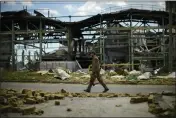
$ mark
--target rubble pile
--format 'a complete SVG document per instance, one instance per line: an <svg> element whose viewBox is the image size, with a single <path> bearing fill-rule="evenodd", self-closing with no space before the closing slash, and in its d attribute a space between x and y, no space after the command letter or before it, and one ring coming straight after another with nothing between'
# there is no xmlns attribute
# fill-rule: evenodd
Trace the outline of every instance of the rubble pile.
<svg viewBox="0 0 176 118"><path fill-rule="evenodd" d="M57 68L53 70L51 69L47 71L29 72L24 71L18 72L9 72L5 74L6 76L1 80L4 81L23 81L28 82L26 81L33 82L49 82L53 83L64 82L78 83L82 84L86 84L89 82L91 71L87 72L88 71L79 70L75 72L71 72L70 70L57 67L59 68ZM104 71L106 70L102 69L101 69L100 73L102 78L103 78L106 83L126 84L136 84L163 85L171 85L175 84L175 72L173 72L165 76L160 76L153 74L150 72L146 72L142 73L141 71L133 70L134 71L129 71L125 69L118 68L118 69Z"/></svg>
<svg viewBox="0 0 176 118"><path fill-rule="evenodd" d="M61 100L62 100L66 97L73 98L71 97L87 98L92 97L90 98L103 97L109 98L122 97L131 97L130 103L132 104L139 103L147 102L148 104L148 111L153 114L161 116L167 116L172 114L174 110L171 108L165 105L164 104L162 101L162 95L172 96L175 95L173 92L168 91L164 91L160 94L154 93L144 94L140 93L134 94L123 93L125 94L115 93L88 93L84 92L80 93L75 93L67 92L66 90L62 89L60 91L52 93L50 92L46 92L39 90L35 90L35 91L27 89L23 89L21 92L11 89L1 89L0 94L0 113L20 113L23 115L31 115L29 114L37 115L41 115L45 112L42 110L36 109L36 107L30 105L40 104L48 101L49 100L56 100L55 103L55 105L59 106L61 103L60 99ZM119 107L121 106L117 106L115 107Z"/></svg>
<svg viewBox="0 0 176 118"><path fill-rule="evenodd" d="M162 95L175 95L171 92L162 92L162 94L154 93L150 93L149 95L145 96L146 97L140 95L140 97L132 97L130 101L131 104L138 103L147 102L148 104L148 111L153 114L154 114L159 117L169 117L173 116L175 109L176 108L172 108L165 103L162 98Z"/></svg>
<svg viewBox="0 0 176 118"><path fill-rule="evenodd" d="M43 103L49 100L59 100L65 99L64 98L68 92L62 89L60 92L54 93L44 92L40 90L38 91L33 91L28 89L24 89L20 92L14 91L16 90L8 89L1 89L0 94L0 112L3 113L9 112L16 113L21 113L23 115L28 115L32 114L37 115L41 115L45 112L41 110L38 110L34 107L26 107L26 105L31 105ZM58 105L61 103L58 101L57 102L56 104Z"/></svg>

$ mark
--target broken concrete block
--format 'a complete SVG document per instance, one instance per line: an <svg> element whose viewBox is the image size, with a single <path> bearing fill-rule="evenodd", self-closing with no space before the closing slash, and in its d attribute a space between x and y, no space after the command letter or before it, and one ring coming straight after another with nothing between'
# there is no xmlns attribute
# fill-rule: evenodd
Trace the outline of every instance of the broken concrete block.
<svg viewBox="0 0 176 118"><path fill-rule="evenodd" d="M0 105L0 113L20 113L21 111L22 110L18 107L13 107L10 105Z"/></svg>
<svg viewBox="0 0 176 118"><path fill-rule="evenodd" d="M34 113L36 109L36 107L28 107L26 108L22 108L22 115L29 115Z"/></svg>
<svg viewBox="0 0 176 118"><path fill-rule="evenodd" d="M115 96L113 95L108 95L107 98L113 98Z"/></svg>
<svg viewBox="0 0 176 118"><path fill-rule="evenodd" d="M140 75L141 73L141 71L140 71L132 70L134 71L130 71L129 74L130 75Z"/></svg>
<svg viewBox="0 0 176 118"><path fill-rule="evenodd" d="M49 100L54 100L55 99L55 95L53 94L49 94Z"/></svg>
<svg viewBox="0 0 176 118"><path fill-rule="evenodd" d="M176 95L174 92L170 91L164 91L163 90L162 95L168 96L172 96Z"/></svg>
<svg viewBox="0 0 176 118"><path fill-rule="evenodd" d="M72 94L70 92L67 97L72 98L73 98Z"/></svg>
<svg viewBox="0 0 176 118"><path fill-rule="evenodd" d="M71 108L67 108L68 113L69 112L73 110Z"/></svg>
<svg viewBox="0 0 176 118"><path fill-rule="evenodd" d="M40 96L43 97L45 96L45 93L44 92L40 92Z"/></svg>
<svg viewBox="0 0 176 118"><path fill-rule="evenodd" d="M10 109L9 107L9 112L14 113L21 113L22 111L20 107L11 107Z"/></svg>
<svg viewBox="0 0 176 118"><path fill-rule="evenodd" d="M9 98L15 95L11 94L5 94L4 97Z"/></svg>
<svg viewBox="0 0 176 118"><path fill-rule="evenodd" d="M60 101L55 101L55 105L60 105Z"/></svg>
<svg viewBox="0 0 176 118"><path fill-rule="evenodd" d="M113 97L118 97L118 95L119 94L115 93L114 92Z"/></svg>
<svg viewBox="0 0 176 118"><path fill-rule="evenodd" d="M72 93L70 94L74 97L75 97L79 96L75 93Z"/></svg>
<svg viewBox="0 0 176 118"><path fill-rule="evenodd" d="M151 94L148 98L148 103L154 103L155 99L154 95Z"/></svg>
<svg viewBox="0 0 176 118"><path fill-rule="evenodd" d="M44 114L44 111L42 110L36 110L36 112L35 110L33 114L36 115L40 115Z"/></svg>
<svg viewBox="0 0 176 118"><path fill-rule="evenodd" d="M71 76L62 69L58 68L56 70L55 68L54 75L55 73L54 77L58 77L62 79L63 80L70 78Z"/></svg>
<svg viewBox="0 0 176 118"><path fill-rule="evenodd" d="M67 93L67 91L63 89L61 89L61 93Z"/></svg>
<svg viewBox="0 0 176 118"><path fill-rule="evenodd" d="M99 97L103 97L103 94L101 93L100 92Z"/></svg>
<svg viewBox="0 0 176 118"><path fill-rule="evenodd" d="M10 105L0 105L0 113L7 113L11 107Z"/></svg>
<svg viewBox="0 0 176 118"><path fill-rule="evenodd" d="M27 94L28 91L30 91L32 90L24 89L22 90L22 94Z"/></svg>
<svg viewBox="0 0 176 118"><path fill-rule="evenodd" d="M126 93L125 94L124 93L125 97L130 97L130 94Z"/></svg>
<svg viewBox="0 0 176 118"><path fill-rule="evenodd" d="M8 104L14 107L18 107L23 105L23 100L21 99L19 99L15 97L10 97L12 98L8 98Z"/></svg>
<svg viewBox="0 0 176 118"><path fill-rule="evenodd" d="M36 104L37 103L35 99L31 98L26 98L24 103L27 104Z"/></svg>
<svg viewBox="0 0 176 118"><path fill-rule="evenodd" d="M94 97L92 98L98 97L98 94L94 93L90 93L90 97ZM83 95L86 96L87 96L87 94Z"/></svg>
<svg viewBox="0 0 176 118"><path fill-rule="evenodd" d="M130 94L129 97L138 97L134 94Z"/></svg>
<svg viewBox="0 0 176 118"><path fill-rule="evenodd" d="M35 97L35 99L37 104L42 103L46 102L45 101L45 98L40 96L39 96Z"/></svg>
<svg viewBox="0 0 176 118"><path fill-rule="evenodd" d="M15 95L19 98L24 99L22 98L27 98L27 95L25 94L18 93Z"/></svg>
<svg viewBox="0 0 176 118"><path fill-rule="evenodd" d="M131 98L130 103L138 103L147 102L148 100L148 98L146 97L133 97L135 98Z"/></svg>
<svg viewBox="0 0 176 118"><path fill-rule="evenodd" d="M38 91L32 91L32 95L35 96L40 96L40 94L41 90L36 90Z"/></svg>
<svg viewBox="0 0 176 118"><path fill-rule="evenodd" d="M9 89L9 91L8 89L6 93L9 94L13 94L17 93L17 91L13 89Z"/></svg>
<svg viewBox="0 0 176 118"><path fill-rule="evenodd" d="M61 94L55 94L54 97L54 99L64 99L65 96Z"/></svg>
<svg viewBox="0 0 176 118"><path fill-rule="evenodd" d="M49 99L50 95L44 95L44 98L47 102Z"/></svg>
<svg viewBox="0 0 176 118"><path fill-rule="evenodd" d="M156 116L158 118L172 118L173 113L169 111L165 111L164 113L161 113Z"/></svg>
<svg viewBox="0 0 176 118"><path fill-rule="evenodd" d="M32 91L27 89L23 89L22 92L22 94L26 94L28 98L29 97L32 97L33 95L32 96Z"/></svg>
<svg viewBox="0 0 176 118"><path fill-rule="evenodd" d="M158 105L151 104L153 105L149 105L148 111L153 114L157 114L162 113L165 111Z"/></svg>
<svg viewBox="0 0 176 118"><path fill-rule="evenodd" d="M8 103L7 98L6 98L2 96L0 96L0 104L5 105L9 104Z"/></svg>
<svg viewBox="0 0 176 118"><path fill-rule="evenodd" d="M0 96L4 96L3 97L6 95L6 91L4 89L0 89Z"/></svg>
<svg viewBox="0 0 176 118"><path fill-rule="evenodd" d="M116 105L116 107L122 107L122 105Z"/></svg>

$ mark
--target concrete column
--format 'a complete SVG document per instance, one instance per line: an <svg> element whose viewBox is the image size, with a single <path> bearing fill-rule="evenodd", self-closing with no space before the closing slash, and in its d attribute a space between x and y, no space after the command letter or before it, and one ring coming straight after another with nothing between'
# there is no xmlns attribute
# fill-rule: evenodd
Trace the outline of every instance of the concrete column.
<svg viewBox="0 0 176 118"><path fill-rule="evenodd" d="M71 60L72 58L73 47L71 45L72 39L73 41L73 36L71 27L67 27L67 33L68 31L67 36L68 45L67 43L68 47L68 60Z"/></svg>
<svg viewBox="0 0 176 118"><path fill-rule="evenodd" d="M81 52L81 44L82 40L79 40L79 52Z"/></svg>
<svg viewBox="0 0 176 118"><path fill-rule="evenodd" d="M130 37L129 38L130 42L129 40L130 45L129 49L130 48L129 52L131 53L129 53L130 57L129 55L130 64L133 64L130 66L132 71L134 68L134 51L133 47L134 49L133 42L133 38L132 37L133 33L131 28L130 31ZM132 15L130 15L130 29L132 26Z"/></svg>
<svg viewBox="0 0 176 118"><path fill-rule="evenodd" d="M41 64L42 58L42 42L43 38L42 33L42 22L40 18L40 30L39 28L40 32L39 34L40 46L40 53L39 58L40 56L39 60Z"/></svg>
<svg viewBox="0 0 176 118"><path fill-rule="evenodd" d="M12 70L15 70L15 44L14 46L15 34L14 25L14 21L12 19L12 41L11 39L12 43L11 41L12 47L11 46L12 49Z"/></svg>
<svg viewBox="0 0 176 118"><path fill-rule="evenodd" d="M74 50L76 54L77 51L77 41L75 39L74 44Z"/></svg>
<svg viewBox="0 0 176 118"><path fill-rule="evenodd" d="M85 51L84 47L85 49L84 43L86 42L82 41L82 47L83 51L82 49L83 53Z"/></svg>

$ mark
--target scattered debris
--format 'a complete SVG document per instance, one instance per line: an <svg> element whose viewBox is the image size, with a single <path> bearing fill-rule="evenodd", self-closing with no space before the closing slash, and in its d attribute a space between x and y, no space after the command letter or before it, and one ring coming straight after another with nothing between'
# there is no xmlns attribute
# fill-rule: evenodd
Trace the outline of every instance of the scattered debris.
<svg viewBox="0 0 176 118"><path fill-rule="evenodd" d="M33 114L37 115L41 115L45 113L44 112L43 110L36 110L36 112L35 110Z"/></svg>
<svg viewBox="0 0 176 118"><path fill-rule="evenodd" d="M38 74L43 75L47 74L49 72L47 71L37 71Z"/></svg>
<svg viewBox="0 0 176 118"><path fill-rule="evenodd" d="M112 79L124 79L126 77L122 75L115 75L110 77Z"/></svg>
<svg viewBox="0 0 176 118"><path fill-rule="evenodd" d="M152 76L151 72L145 72L145 73L137 77L138 80L145 80L150 79L151 75Z"/></svg>
<svg viewBox="0 0 176 118"><path fill-rule="evenodd" d="M174 118L174 116L173 112L169 111L164 111L166 112L161 113L155 116L158 118Z"/></svg>
<svg viewBox="0 0 176 118"><path fill-rule="evenodd" d="M62 89L61 88L61 93L67 93L66 90Z"/></svg>
<svg viewBox="0 0 176 118"><path fill-rule="evenodd" d="M148 100L148 98L146 97L133 97L132 99L131 97L130 103L138 103L147 102Z"/></svg>
<svg viewBox="0 0 176 118"><path fill-rule="evenodd" d="M55 71L54 76L56 78L61 78L63 80L70 78L71 76L65 71L62 69L59 68L55 69L54 73Z"/></svg>
<svg viewBox="0 0 176 118"><path fill-rule="evenodd" d="M51 69L50 68L48 72L50 73L54 73L55 72Z"/></svg>
<svg viewBox="0 0 176 118"><path fill-rule="evenodd" d="M100 75L104 75L106 71L105 70L101 68L100 73Z"/></svg>
<svg viewBox="0 0 176 118"><path fill-rule="evenodd" d="M149 95L148 99L148 103L154 103L155 101L154 100L155 98L153 94L152 94L150 95Z"/></svg>
<svg viewBox="0 0 176 118"><path fill-rule="evenodd" d="M35 99L31 98L26 98L24 103L27 104L36 104L37 103Z"/></svg>
<svg viewBox="0 0 176 118"><path fill-rule="evenodd" d="M169 74L168 77L169 78L176 78L176 72L173 72Z"/></svg>
<svg viewBox="0 0 176 118"><path fill-rule="evenodd" d="M116 107L122 107L122 105L116 105Z"/></svg>
<svg viewBox="0 0 176 118"><path fill-rule="evenodd" d="M64 99L65 96L62 94L55 94L54 97L54 99Z"/></svg>
<svg viewBox="0 0 176 118"><path fill-rule="evenodd" d="M73 110L71 108L67 108L68 113L69 112Z"/></svg>
<svg viewBox="0 0 176 118"><path fill-rule="evenodd" d="M28 108L23 108L22 111L22 115L29 115L34 113L36 109L36 107L26 107Z"/></svg>
<svg viewBox="0 0 176 118"><path fill-rule="evenodd" d="M130 75L140 75L141 73L141 71L140 71L132 70L134 71L130 71L129 74Z"/></svg>
<svg viewBox="0 0 176 118"><path fill-rule="evenodd" d="M149 104L149 108L148 111L153 114L157 114L165 112L164 111L159 105L155 104Z"/></svg>
<svg viewBox="0 0 176 118"><path fill-rule="evenodd" d="M176 95L174 92L170 91L164 91L163 90L162 95L168 96L172 96Z"/></svg>
<svg viewBox="0 0 176 118"><path fill-rule="evenodd" d="M35 99L37 104L42 103L46 102L45 101L45 98L40 96L39 96L35 97Z"/></svg>
<svg viewBox="0 0 176 118"><path fill-rule="evenodd" d="M117 74L114 70L110 70L109 72L109 76L113 76L117 75Z"/></svg>
<svg viewBox="0 0 176 118"><path fill-rule="evenodd" d="M60 105L60 101L55 101L55 105Z"/></svg>

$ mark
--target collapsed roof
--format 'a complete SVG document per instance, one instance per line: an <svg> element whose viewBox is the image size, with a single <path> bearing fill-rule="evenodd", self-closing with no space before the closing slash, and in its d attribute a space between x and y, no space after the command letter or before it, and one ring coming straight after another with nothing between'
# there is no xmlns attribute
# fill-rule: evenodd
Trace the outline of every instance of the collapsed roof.
<svg viewBox="0 0 176 118"><path fill-rule="evenodd" d="M35 16L34 16L29 13L25 10L17 11L11 11L3 12L1 13L2 17L2 21L4 19L18 19L22 18L31 19L35 20L44 19L46 23L47 24L49 25L54 23L57 24L64 26L68 25L75 26L76 26L80 28L88 27L92 25L96 24L100 22L100 17L102 20L103 21L111 21L115 19L117 20L121 20L128 19L130 18L130 14L132 15L132 19L142 19L147 21L148 20L152 20L158 22L159 25L162 25L162 18L164 18L164 25L167 25L169 22L169 13L165 11L154 11L148 10L134 9L130 8L132 9L120 10L122 11L108 13L102 14L98 14L84 20L79 21L75 22L63 22L59 20L55 20L50 18L45 17L44 15L37 11L35 11L33 12L37 15ZM173 24L176 24L176 15L174 12L173 15Z"/></svg>

